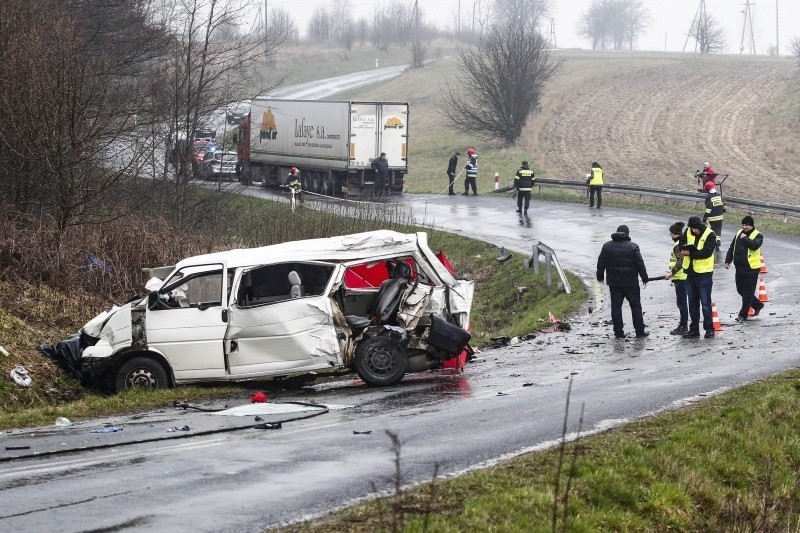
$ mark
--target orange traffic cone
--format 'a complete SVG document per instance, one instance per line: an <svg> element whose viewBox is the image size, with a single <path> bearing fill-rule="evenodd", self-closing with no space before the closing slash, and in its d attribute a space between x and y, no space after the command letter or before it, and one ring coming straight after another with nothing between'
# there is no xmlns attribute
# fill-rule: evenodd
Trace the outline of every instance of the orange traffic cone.
<svg viewBox="0 0 800 533"><path fill-rule="evenodd" d="M719 332L723 331L723 329L720 321L715 302L712 302L712 324L714 332Z"/></svg>
<svg viewBox="0 0 800 533"><path fill-rule="evenodd" d="M748 318L755 316L755 311L751 306L748 311Z"/></svg>
<svg viewBox="0 0 800 533"><path fill-rule="evenodd" d="M760 302L769 302L770 300L768 296L766 288L764 279L762 277L759 281L757 296Z"/></svg>
<svg viewBox="0 0 800 533"><path fill-rule="evenodd" d="M768 273L768 270L766 266L765 259L762 255L761 258L761 266L759 272L760 273Z"/></svg>

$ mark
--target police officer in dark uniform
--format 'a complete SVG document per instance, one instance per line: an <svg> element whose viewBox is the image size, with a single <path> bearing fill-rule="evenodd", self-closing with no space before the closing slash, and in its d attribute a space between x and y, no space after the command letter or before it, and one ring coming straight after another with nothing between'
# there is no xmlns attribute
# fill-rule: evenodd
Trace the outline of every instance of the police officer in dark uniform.
<svg viewBox="0 0 800 533"><path fill-rule="evenodd" d="M454 192L453 185L456 178L456 170L458 162L458 157L460 156L460 152L456 151L449 160L447 171L448 181L448 195L455 195L456 193Z"/></svg>

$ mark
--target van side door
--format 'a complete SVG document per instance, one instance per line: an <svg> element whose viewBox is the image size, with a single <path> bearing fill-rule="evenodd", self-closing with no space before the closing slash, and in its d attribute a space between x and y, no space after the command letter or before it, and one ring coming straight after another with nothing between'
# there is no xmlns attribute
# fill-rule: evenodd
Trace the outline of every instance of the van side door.
<svg viewBox="0 0 800 533"><path fill-rule="evenodd" d="M225 376L223 342L227 328L227 291L228 279L224 263L184 267L174 273L157 292L157 305L149 305L146 314L146 341L148 346L163 353L172 367L176 381L203 379L219 379Z"/></svg>
<svg viewBox="0 0 800 533"><path fill-rule="evenodd" d="M230 308L230 323L226 343L230 375L232 379L303 372L342 366L342 349L334 319L334 304L329 296L334 285L340 282L343 269L340 265L318 262L288 262L254 267L243 271L238 279Z"/></svg>

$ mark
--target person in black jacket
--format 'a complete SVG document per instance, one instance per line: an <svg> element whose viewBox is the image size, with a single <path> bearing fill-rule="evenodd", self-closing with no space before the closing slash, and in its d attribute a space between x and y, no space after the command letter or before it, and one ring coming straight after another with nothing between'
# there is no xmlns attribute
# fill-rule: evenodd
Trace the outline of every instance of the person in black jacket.
<svg viewBox="0 0 800 533"><path fill-rule="evenodd" d="M388 167L388 161L385 153L382 152L379 157L372 161L371 166L375 173L374 190L374 194L377 196L388 194L388 190L389 186L388 181L389 168Z"/></svg>
<svg viewBox="0 0 800 533"><path fill-rule="evenodd" d="M636 332L636 337L641 338L648 336L643 319L639 285L637 277L640 277L644 287L648 280L648 274L638 245L630 240L628 227L621 224L611 236L611 240L605 243L598 258L596 277L598 282L602 282L606 279L611 299L611 315L615 338L625 338L624 325L622 314L622 306L623 300L627 299L631 310L633 324Z"/></svg>
<svg viewBox="0 0 800 533"><path fill-rule="evenodd" d="M747 320L750 308L754 309L752 315L757 316L765 305L754 295L761 266L761 249L763 242L763 235L755 227L753 216L747 215L742 220L742 229L736 233L727 252L725 260L725 269L729 268L732 262L735 267L735 281L737 292L742 298L742 305L735 321L742 322Z"/></svg>
<svg viewBox="0 0 800 533"><path fill-rule="evenodd" d="M460 156L460 152L456 151L449 160L447 171L448 181L448 195L454 195L456 194L453 189L453 185L456 178L456 170L458 162L458 157Z"/></svg>
<svg viewBox="0 0 800 533"><path fill-rule="evenodd" d="M535 180L535 172L531 170L527 161L522 161L521 167L517 172L514 179L514 186L517 196L517 213L523 213L527 216L530 203L531 193Z"/></svg>

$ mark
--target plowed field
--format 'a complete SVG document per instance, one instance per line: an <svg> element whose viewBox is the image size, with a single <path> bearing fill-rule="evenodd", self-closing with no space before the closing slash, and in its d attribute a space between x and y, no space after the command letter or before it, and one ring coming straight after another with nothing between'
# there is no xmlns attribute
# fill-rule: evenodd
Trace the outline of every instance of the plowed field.
<svg viewBox="0 0 800 533"><path fill-rule="evenodd" d="M576 83L572 90L548 101L529 141L547 177L579 180L595 160L606 170L606 183L624 183L690 190L696 187L694 172L708 160L721 177L730 174L723 188L725 195L800 205L800 135L798 78L800 74L797 62L786 58L759 58L732 56L705 57L685 55L686 59L663 62L628 72L600 73Z"/></svg>

